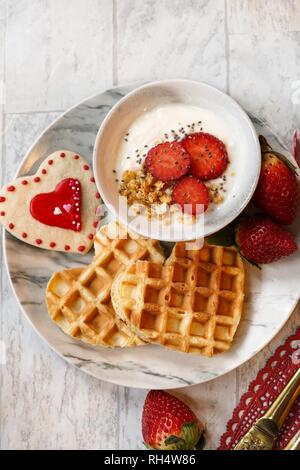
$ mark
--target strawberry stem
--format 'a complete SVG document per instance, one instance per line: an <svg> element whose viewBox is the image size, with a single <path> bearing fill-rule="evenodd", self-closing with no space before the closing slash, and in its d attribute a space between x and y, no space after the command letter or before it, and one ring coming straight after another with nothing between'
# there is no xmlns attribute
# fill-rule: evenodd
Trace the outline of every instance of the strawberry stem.
<svg viewBox="0 0 300 470"><path fill-rule="evenodd" d="M262 155L266 153L268 153L272 154L277 157L284 163L288 166L293 173L296 173L297 167L286 157L282 154L272 149L272 148L269 144L264 136L260 135L259 137L259 141L260 141Z"/></svg>
<svg viewBox="0 0 300 470"><path fill-rule="evenodd" d="M259 136L259 140L262 153L271 152L273 151L272 147L269 144L267 140L264 136L260 135Z"/></svg>

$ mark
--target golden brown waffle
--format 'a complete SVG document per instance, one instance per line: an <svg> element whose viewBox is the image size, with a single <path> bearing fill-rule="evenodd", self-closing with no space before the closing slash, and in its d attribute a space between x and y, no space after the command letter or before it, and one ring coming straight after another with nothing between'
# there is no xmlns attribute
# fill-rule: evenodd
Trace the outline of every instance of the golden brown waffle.
<svg viewBox="0 0 300 470"><path fill-rule="evenodd" d="M124 265L124 268L137 260L144 259L148 259L154 262L163 263L165 259L162 248L157 240L143 238L128 229L116 221L114 221L104 226L95 234L94 241L95 257L108 251L113 253L114 258Z"/></svg>
<svg viewBox="0 0 300 470"><path fill-rule="evenodd" d="M95 291L85 284L85 276L84 269L80 268L69 269L53 274L48 284L46 296L47 307L50 316L55 323L67 334L90 344L112 347L127 347L144 343L128 329L125 323L118 319L115 313L110 301L106 305L103 303L102 292L99 300Z"/></svg>
<svg viewBox="0 0 300 470"><path fill-rule="evenodd" d="M160 344L184 352L201 354L209 356L229 349L241 317L243 305L244 291L244 268L242 260L238 252L233 248L206 245L200 250L186 250L186 243L177 243L170 257L164 266L145 261L137 261L127 272L119 274L113 284L111 294L113 305L117 313L137 335L146 341Z"/></svg>
<svg viewBox="0 0 300 470"><path fill-rule="evenodd" d="M117 275L139 259L147 259L159 263L165 261L158 242L137 238L133 239L127 231L122 230L123 238L112 239L109 235L111 226L105 226L97 233L97 252L90 265L85 268L68 269L54 274L48 284L46 292L46 301L49 314L53 321L65 332L69 335L91 344L98 344L111 347L128 347L142 342L116 315L111 303L110 293L113 280Z"/></svg>

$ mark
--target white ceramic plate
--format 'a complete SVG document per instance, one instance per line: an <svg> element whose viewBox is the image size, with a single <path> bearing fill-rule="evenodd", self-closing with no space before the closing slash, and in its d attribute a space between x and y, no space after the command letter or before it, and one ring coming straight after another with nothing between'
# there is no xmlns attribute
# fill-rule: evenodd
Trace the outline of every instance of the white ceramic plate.
<svg viewBox="0 0 300 470"><path fill-rule="evenodd" d="M234 220L251 199L257 183L260 167L260 147L255 129L247 114L232 98L213 87L200 82L180 79L173 79L149 83L134 90L118 102L108 114L101 125L95 143L93 163L95 177L99 190L106 205L122 222L141 235L163 241L177 241L198 239L216 232ZM180 208L178 214L171 223L165 224L162 218L148 220L147 215L131 216L126 205L126 197L122 203L118 191L120 184L114 180L120 180L124 169L136 167L136 151L143 162L144 144L148 144L147 150L154 145L160 137L167 136L166 140L173 141L171 129L176 129L181 136L179 129L193 122L196 128L215 135L225 143L228 153L230 162L224 174L226 176L224 200L221 204L210 204L204 215L198 217L198 221L194 219L182 222Z"/></svg>
<svg viewBox="0 0 300 470"><path fill-rule="evenodd" d="M143 388L173 388L196 384L210 380L234 369L253 356L270 341L285 323L298 300L300 293L300 252L290 258L266 267L260 271L254 268L247 268L247 285L245 311L236 336L232 349L226 353L209 358L177 353L158 346L148 346L123 350L111 350L88 346L65 335L49 320L44 300L45 289L48 281L53 272L67 267L84 265L91 258L93 253L85 256L46 251L27 245L5 233L5 249L6 261L12 285L22 310L40 336L62 357L83 371L100 379L127 386ZM100 124L107 113L117 101L134 87L123 87L109 90L85 101L71 109L52 124L36 141L26 155L18 171L19 175L33 172L38 162L52 152L61 148L68 148L83 155L91 162L94 142ZM283 150L280 144L268 128L257 119L253 121L259 133L263 133L278 150ZM300 218L297 226L292 228L300 244Z"/></svg>

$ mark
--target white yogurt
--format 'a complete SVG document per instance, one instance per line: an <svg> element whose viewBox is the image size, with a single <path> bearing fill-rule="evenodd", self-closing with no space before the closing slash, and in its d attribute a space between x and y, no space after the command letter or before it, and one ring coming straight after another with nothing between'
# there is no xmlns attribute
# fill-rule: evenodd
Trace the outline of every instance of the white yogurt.
<svg viewBox="0 0 300 470"><path fill-rule="evenodd" d="M174 130L182 139L185 133L177 131L183 127L186 133L198 132L201 131L211 133L223 141L226 146L230 162L225 173L227 179L230 179L230 175L235 172L235 155L238 144L238 136L234 136L234 129L229 127L230 123L224 121L221 116L218 116L209 110L190 105L173 103L160 106L150 110L145 109L145 112L132 124L123 137L117 149L116 162L116 170L117 178L120 179L124 171L130 169L137 169L143 164L145 157L150 148L162 142L174 140ZM220 179L213 181L217 184Z"/></svg>
<svg viewBox="0 0 300 470"><path fill-rule="evenodd" d="M206 219L208 214L214 213L229 198L235 197L234 178L239 171L237 156L241 150L241 143L238 133L235 133L234 125L227 116L226 121L220 116L209 110L192 105L171 103L156 107L150 110L145 109L143 113L137 118L125 132L117 148L115 166L114 166L117 187L125 170L137 170L143 165L146 155L151 148L159 143L175 140L177 134L179 141L190 133L202 131L212 134L224 142L228 153L230 163L221 177L207 182L208 188L212 183L215 187L222 185L222 189L219 193L223 197L223 201L218 204L211 203L204 215ZM183 226L194 225L195 233L200 233L199 224L203 227L203 216L192 217L187 214L182 214L181 209L175 205L168 219L152 222L158 231L158 224L168 225L179 230Z"/></svg>

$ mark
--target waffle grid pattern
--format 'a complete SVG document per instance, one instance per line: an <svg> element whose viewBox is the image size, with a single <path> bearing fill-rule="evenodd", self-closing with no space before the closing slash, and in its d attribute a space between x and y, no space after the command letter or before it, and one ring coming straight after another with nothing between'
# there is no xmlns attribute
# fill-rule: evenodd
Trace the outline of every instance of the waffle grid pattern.
<svg viewBox="0 0 300 470"><path fill-rule="evenodd" d="M105 302L104 292L101 292L100 298L94 295L88 285L88 278L81 268L77 273L75 269L69 269L54 274L51 279L48 286L47 299L48 311L53 321L67 334L90 344L112 347L118 346L123 347L131 346L140 342L131 332L124 323L117 318L109 299L106 305Z"/></svg>
<svg viewBox="0 0 300 470"><path fill-rule="evenodd" d="M149 259L153 261L162 263L164 259L158 242L142 239L137 239L124 229L122 233L123 238L110 238L110 233L114 236L116 224L110 224L99 231L96 236L97 244L96 254L91 263L85 268L68 269L54 274L48 284L46 296L48 311L52 319L65 333L88 343L112 347L126 347L143 342L116 316L110 297L112 283L115 277L139 259Z"/></svg>
<svg viewBox="0 0 300 470"><path fill-rule="evenodd" d="M201 354L209 356L229 349L239 322L243 306L244 288L244 267L240 256L234 248L229 248L207 245L201 250L185 250L185 243L177 243L165 266L159 266L150 262L139 261L129 269L127 273L120 274L114 283L112 293L112 298L115 309L131 329L144 340L159 344L181 351Z"/></svg>

